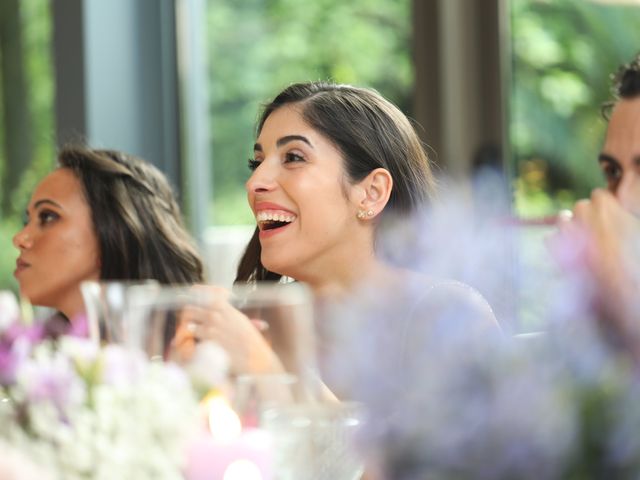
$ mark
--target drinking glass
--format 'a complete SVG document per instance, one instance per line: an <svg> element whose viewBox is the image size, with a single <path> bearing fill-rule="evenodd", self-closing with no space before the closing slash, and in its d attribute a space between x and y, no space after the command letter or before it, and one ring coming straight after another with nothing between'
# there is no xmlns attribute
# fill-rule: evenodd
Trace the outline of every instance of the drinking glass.
<svg viewBox="0 0 640 480"><path fill-rule="evenodd" d="M297 403L286 405L274 405L264 410L261 419L261 427L271 433L275 453L274 480L359 480L363 473L363 465L353 446L353 438L362 421L362 409L359 404L352 402L325 402L323 403Z"/></svg>
<svg viewBox="0 0 640 480"><path fill-rule="evenodd" d="M256 323L283 366L283 372L274 374L252 374L236 377L233 403L245 426L259 426L271 434L274 442L275 480L356 480L362 475L362 465L352 447L352 437L361 422L361 407L355 403L342 403L333 398L321 381L317 367L312 295L302 283L259 283L254 286L234 287L231 303Z"/></svg>
<svg viewBox="0 0 640 480"><path fill-rule="evenodd" d="M249 374L239 375L236 380L232 395L233 408L240 416L243 427L260 427L262 413L267 409L279 406L294 404L301 400L297 394L298 384L298 377L289 373L272 373L270 374Z"/></svg>
<svg viewBox="0 0 640 480"><path fill-rule="evenodd" d="M245 314L258 328L280 362L284 371L283 375L271 375L265 376L251 375L239 380L238 384L245 394L250 386L264 398L269 395L269 388L277 390L276 395L282 393L285 388L299 401L313 401L318 398L320 381L317 368L312 296L308 287L299 283L258 282L257 284L235 286L232 291L231 304Z"/></svg>
<svg viewBox="0 0 640 480"><path fill-rule="evenodd" d="M188 361L194 350L196 340L187 325L198 315L206 315L207 306L211 304L211 292L186 286L162 286L155 282L134 283L130 282L84 282L81 287L86 306L91 337L102 343L117 343L129 348L143 350L151 360L171 360L181 363Z"/></svg>
<svg viewBox="0 0 640 480"><path fill-rule="evenodd" d="M140 282L116 281L89 281L81 283L81 291L86 309L90 338L102 344L106 343L129 344L132 324L139 320L134 319L141 314L141 308L138 304L138 299L155 295L160 286L157 282L151 280Z"/></svg>

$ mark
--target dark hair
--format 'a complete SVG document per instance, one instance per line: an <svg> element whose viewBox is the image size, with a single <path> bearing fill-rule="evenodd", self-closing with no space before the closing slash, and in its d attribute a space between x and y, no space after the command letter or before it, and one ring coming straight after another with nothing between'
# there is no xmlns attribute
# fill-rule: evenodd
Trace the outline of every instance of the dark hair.
<svg viewBox="0 0 640 480"><path fill-rule="evenodd" d="M111 150L96 150L79 147L70 147L62 150L58 156L59 167L71 169L80 181L91 212L93 226L99 243L101 264L100 279L105 280L134 280L153 279L163 284L197 283L203 281L203 264L190 236L183 226L180 210L172 190L165 176L157 168L141 159Z"/></svg>
<svg viewBox="0 0 640 480"><path fill-rule="evenodd" d="M614 100L605 103L602 109L604 117L608 119L615 102L621 99L631 99L640 96L640 53L638 53L631 62L620 66L616 72L611 75L612 85L611 89Z"/></svg>
<svg viewBox="0 0 640 480"><path fill-rule="evenodd" d="M390 198L383 212L383 217L405 215L426 204L434 191L435 185L428 158L421 142L409 120L400 110L374 90L323 82L293 84L277 95L273 101L266 105L258 121L257 130L258 136L268 117L280 107L291 104L299 104L304 121L332 142L343 155L348 180L354 183L360 181L376 168L386 168L393 179L393 186ZM266 270L260 262L261 249L257 229L239 265L236 282L280 279L279 274Z"/></svg>

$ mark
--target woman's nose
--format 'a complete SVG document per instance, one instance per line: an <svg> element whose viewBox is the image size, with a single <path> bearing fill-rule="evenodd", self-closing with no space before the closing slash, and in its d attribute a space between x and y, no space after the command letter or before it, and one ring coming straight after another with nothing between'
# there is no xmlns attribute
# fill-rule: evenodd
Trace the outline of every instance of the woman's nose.
<svg viewBox="0 0 640 480"><path fill-rule="evenodd" d="M13 240L13 244L16 248L21 249L26 249L30 248L33 244L33 238L28 229L28 226L25 226L18 232L14 235Z"/></svg>
<svg viewBox="0 0 640 480"><path fill-rule="evenodd" d="M623 177L615 193L616 197L625 209L637 215L640 215L640 176L634 172L628 174Z"/></svg>
<svg viewBox="0 0 640 480"><path fill-rule="evenodd" d="M254 171L246 183L245 186L248 193L262 193L270 191L274 189L277 183L276 180L276 172L274 166L270 165L266 160L261 162L259 166Z"/></svg>

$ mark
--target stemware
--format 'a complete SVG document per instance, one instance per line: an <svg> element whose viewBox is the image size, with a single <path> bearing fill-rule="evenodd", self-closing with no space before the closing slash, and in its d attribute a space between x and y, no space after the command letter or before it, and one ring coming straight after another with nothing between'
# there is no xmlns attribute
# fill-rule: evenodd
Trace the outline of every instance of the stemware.
<svg viewBox="0 0 640 480"><path fill-rule="evenodd" d="M89 334L91 339L102 344L110 343L129 344L131 335L131 325L138 322L138 318L141 313L141 305L138 305L138 299L150 296L154 296L160 287L158 283L152 280L139 282L119 281L86 281L81 284L81 291L85 305L89 330Z"/></svg>
<svg viewBox="0 0 640 480"><path fill-rule="evenodd" d="M274 443L276 480L359 480L363 473L363 463L356 453L353 444L354 437L363 420L363 410L360 404L353 402L325 402L312 404L308 403L282 405L266 409L262 416L262 427L272 434Z"/></svg>
<svg viewBox="0 0 640 480"><path fill-rule="evenodd" d="M171 360L181 363L188 361L193 353L196 341L187 324L198 314L206 315L206 310L211 301L211 292L186 286L163 286L155 282L84 282L81 287L86 307L91 338L101 343L117 343L129 348L141 350L152 360ZM188 321L185 313L189 309Z"/></svg>
<svg viewBox="0 0 640 480"><path fill-rule="evenodd" d="M317 398L319 389L319 379L316 358L312 295L307 286L297 283L288 283L260 282L256 284L234 286L230 300L232 305L249 317L259 330L281 363L284 375L257 376L246 376L241 380L246 386L253 384L254 389L261 390L264 395L268 389L267 385L272 384L281 394L285 384L292 394L299 400L311 401Z"/></svg>
<svg viewBox="0 0 640 480"><path fill-rule="evenodd" d="M271 434L274 442L275 480L356 480L362 475L362 464L352 448L352 437L361 422L361 407L355 403L338 401L321 382L318 370L312 298L310 291L303 284L295 283L281 284L260 283L253 285L233 288L232 303L256 323L282 364L284 372L256 375L239 375L235 383L234 407L240 415L245 426L259 426Z"/></svg>

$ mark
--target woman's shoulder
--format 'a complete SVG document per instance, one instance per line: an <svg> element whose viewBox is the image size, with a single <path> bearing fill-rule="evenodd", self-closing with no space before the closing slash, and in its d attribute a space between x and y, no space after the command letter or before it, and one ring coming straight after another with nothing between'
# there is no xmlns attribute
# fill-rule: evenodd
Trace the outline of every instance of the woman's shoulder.
<svg viewBox="0 0 640 480"><path fill-rule="evenodd" d="M431 322L444 323L450 328L461 327L466 329L481 330L487 329L499 331L500 328L494 313L489 303L476 289L469 285L453 279L431 277L411 272L406 275L404 287L410 318L423 317L428 318Z"/></svg>

